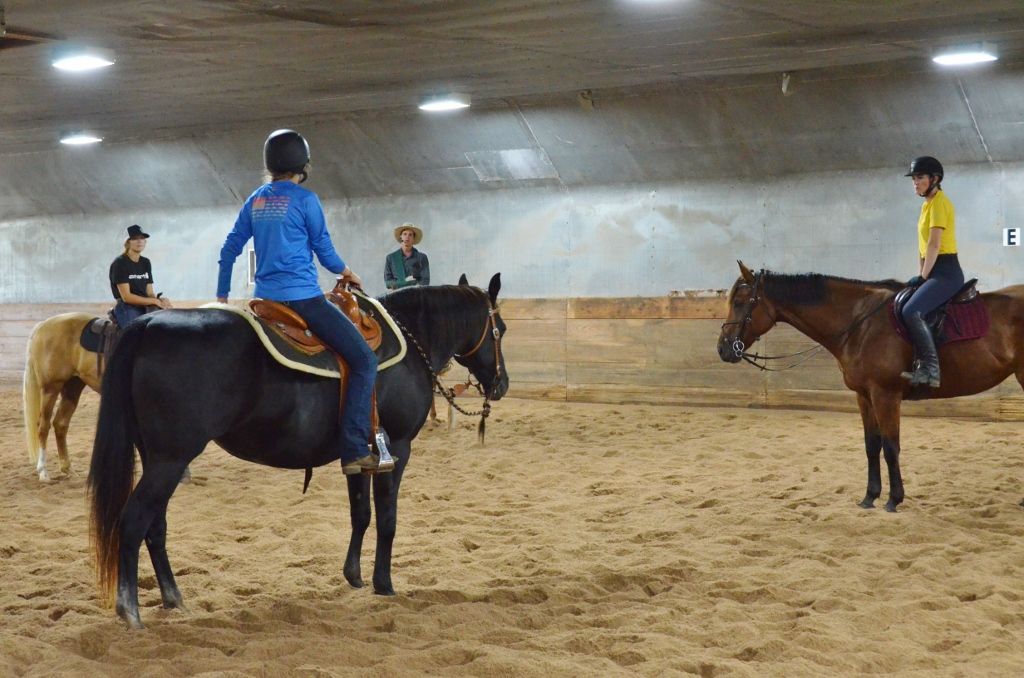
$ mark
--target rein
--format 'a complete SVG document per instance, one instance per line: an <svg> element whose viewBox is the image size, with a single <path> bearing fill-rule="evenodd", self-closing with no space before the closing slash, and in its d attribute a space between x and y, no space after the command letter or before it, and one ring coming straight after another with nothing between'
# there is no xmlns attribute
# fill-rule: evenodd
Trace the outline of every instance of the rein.
<svg viewBox="0 0 1024 678"><path fill-rule="evenodd" d="M745 352L745 346L740 337L743 327L751 322L752 313L760 299L757 293L765 272L763 268L755 276L752 296L748 302L745 316L742 321L725 322L722 326L723 330L728 325L740 325L732 344L735 354L745 361L763 371L784 371L799 366L825 349L825 345L820 343L802 351L785 355L771 356ZM845 328L828 339L826 343L831 343L842 338L841 346L849 338L849 334L866 320L890 303L891 299L885 299L883 302L864 314L856 318ZM806 355L804 358L782 368L774 368L759 364L757 361L781 360Z"/></svg>
<svg viewBox="0 0 1024 678"><path fill-rule="evenodd" d="M500 333L494 320L500 311L488 301L489 306L488 315L481 337L469 352L462 354L455 354L455 358L467 358L475 354L484 343L490 330L495 343L495 375L491 389L485 392L482 385L469 380L465 385L459 384L464 389L447 388L442 384L438 372L433 369L429 357L416 338L396 317L392 316L396 324L412 342L416 348L433 380L433 392L440 395L457 411L467 416L480 416L480 422L478 426L479 443L484 444L485 430L485 422L491 411L490 401L491 397L497 388L501 377L501 354ZM476 411L466 411L455 402L455 398L469 385L475 386L484 399L481 409Z"/></svg>

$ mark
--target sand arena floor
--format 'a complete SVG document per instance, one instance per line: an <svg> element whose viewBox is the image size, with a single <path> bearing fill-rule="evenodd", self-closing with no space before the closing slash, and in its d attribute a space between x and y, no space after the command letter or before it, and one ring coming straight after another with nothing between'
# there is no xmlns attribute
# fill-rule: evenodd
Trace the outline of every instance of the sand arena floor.
<svg viewBox="0 0 1024 678"><path fill-rule="evenodd" d="M164 611L145 550L140 561L140 599L146 631L132 634L97 599L88 547L84 487L98 398L87 394L72 429L74 475L63 478L51 457L52 484L39 484L24 451L19 393L2 392L0 401L0 576L0 675L181 676L366 676L415 675L543 676L592 675L810 676L897 673L903 676L1024 676L1024 424L905 419L903 438L907 501L897 515L858 509L866 474L858 415L802 412L571 404L508 400L497 403L484 450L475 447L474 423L462 418L452 433L439 426L422 434L403 484L393 571L398 597L384 598L347 586L341 571L349 531L343 477L333 465L316 472L308 495L301 495L302 474L246 464L212 447L193 464L194 484L180 487L170 504L168 551L190 613ZM373 529L364 547L364 577L373 569ZM435 463L443 451L451 453L449 465Z"/></svg>

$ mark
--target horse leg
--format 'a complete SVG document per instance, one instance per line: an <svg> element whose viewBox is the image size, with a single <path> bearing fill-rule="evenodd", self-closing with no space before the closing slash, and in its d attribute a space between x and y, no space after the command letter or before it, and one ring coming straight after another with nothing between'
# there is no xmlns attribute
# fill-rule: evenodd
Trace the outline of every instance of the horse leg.
<svg viewBox="0 0 1024 678"><path fill-rule="evenodd" d="M186 611L180 591L177 586L166 552L166 533L167 529L166 514L167 505L165 502L151 524L145 538L146 544L161 592L163 607L167 609L177 608Z"/></svg>
<svg viewBox="0 0 1024 678"><path fill-rule="evenodd" d="M371 514L370 505L370 483L369 478L361 474L346 476L348 489L352 529L349 546L343 570L344 576L353 588L360 588L365 585L361 577L360 555L365 533L370 523Z"/></svg>
<svg viewBox="0 0 1024 678"><path fill-rule="evenodd" d="M43 394L39 417L36 423L36 430L39 447L36 468L40 481L49 481L50 477L46 469L46 443L48 436L55 405L60 394L61 386L57 384L48 384L41 390Z"/></svg>
<svg viewBox="0 0 1024 678"><path fill-rule="evenodd" d="M141 479L129 498L121 514L118 580L116 603L117 614L133 629L144 628L139 614L138 601L138 566L139 552L143 538L149 535L154 523L164 516L167 504L177 485L186 464L178 461L146 464ZM165 552L159 566L166 566L168 573L170 569ZM162 594L166 582L161 581Z"/></svg>
<svg viewBox="0 0 1024 678"><path fill-rule="evenodd" d="M863 508L868 509L873 508L875 500L881 495L880 456L882 448L882 438L871 403L868 397L858 394L858 405L860 409L862 419L868 470L867 490L864 498L858 505Z"/></svg>
<svg viewBox="0 0 1024 678"><path fill-rule="evenodd" d="M53 421L53 427L60 463L61 471L66 474L70 473L70 460L67 445L67 436L72 417L77 408L81 394L85 386L84 382L80 379L74 377L62 385L60 403Z"/></svg>
<svg viewBox="0 0 1024 678"><path fill-rule="evenodd" d="M402 475L410 454L411 440L393 440L391 452L395 459L395 468L391 473L375 475L373 481L374 507L376 511L377 542L373 581L374 594L395 596L391 578L391 563L393 542L397 525L397 500Z"/></svg>
<svg viewBox="0 0 1024 678"><path fill-rule="evenodd" d="M899 462L900 446L900 412L901 406L899 394L888 392L877 392L872 394L871 402L880 430L882 448L889 475L890 494L884 509L889 512L896 512L896 508L904 499L904 489Z"/></svg>

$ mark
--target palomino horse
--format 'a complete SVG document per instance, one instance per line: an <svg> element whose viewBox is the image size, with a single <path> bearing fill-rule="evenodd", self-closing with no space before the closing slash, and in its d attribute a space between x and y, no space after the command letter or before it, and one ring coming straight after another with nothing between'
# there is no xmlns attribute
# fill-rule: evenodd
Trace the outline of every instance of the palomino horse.
<svg viewBox="0 0 1024 678"><path fill-rule="evenodd" d="M88 481L93 539L100 585L110 599L116 590L116 611L133 629L142 627L138 605L138 556L143 538L149 551L165 608L183 606L166 551L166 508L183 470L212 440L238 458L279 468L306 469L338 460L337 428L339 401L338 381L288 369L270 357L244 318L224 309L167 310L140 318L127 327L105 372L95 444ZM487 292L469 285L404 288L379 300L409 336L409 350L402 361L378 374L377 388L380 423L390 435L395 471L372 478L377 524L377 546L373 578L374 592L392 595L391 556L397 521L397 494L410 454L410 445L427 418L437 371L453 357L487 387L487 397L497 400L507 392L508 378L501 352L501 338L506 328L495 307L501 279L495 274ZM347 475L352 533L343 572L351 586L363 586L359 558L364 534L370 522L370 478ZM133 490L134 447L138 447L144 472ZM393 356L398 340L388 335L381 350Z"/></svg>
<svg viewBox="0 0 1024 678"><path fill-rule="evenodd" d="M96 353L85 350L78 341L83 330L96 316L83 313L67 313L51 317L38 324L33 330L28 341L26 365L23 380L23 406L27 447L30 460L42 481L49 480L46 464L46 442L52 424L62 473L70 473L70 461L67 448L67 433L81 394L86 385L98 392L100 388Z"/></svg>
<svg viewBox="0 0 1024 678"><path fill-rule="evenodd" d="M1024 286L1018 285L980 295L992 321L987 335L978 339L947 344L938 349L941 371L941 387L931 390L913 390L900 375L910 365L913 349L896 334L887 315L889 303L904 284L894 280L867 282L814 274L784 275L763 270L755 274L738 261L741 273L729 295L729 311L718 341L720 359L732 363L754 358L745 350L779 322L786 322L825 348L838 360L847 387L856 393L863 424L868 467L867 491L859 506L871 509L881 493L880 452L884 453L890 481L890 494L885 508L892 513L905 498L899 463L900 443L900 408L902 399L935 399L971 395L992 388L1013 374L1024 387Z"/></svg>

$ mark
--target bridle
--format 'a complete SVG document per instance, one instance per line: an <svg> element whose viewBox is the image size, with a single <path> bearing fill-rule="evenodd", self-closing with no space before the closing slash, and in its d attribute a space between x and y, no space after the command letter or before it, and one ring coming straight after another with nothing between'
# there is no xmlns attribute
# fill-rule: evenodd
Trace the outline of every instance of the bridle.
<svg viewBox="0 0 1024 678"><path fill-rule="evenodd" d="M744 283L737 285L737 289L744 287L752 287L752 294L746 305L745 313L743 319L739 321L727 321L722 324L722 332L728 325L739 325L731 345L734 354L763 371L783 371L798 366L826 348L824 344L818 344L802 351L790 354L775 356L752 354L745 351L746 346L741 338L744 328L752 322L752 312L761 299L759 293L762 289L765 270L761 269L754 277L753 286ZM847 326L828 340L828 344L842 338L844 343L851 332L866 320L891 302L891 298L886 297L882 302L866 313L855 319ZM800 356L806 356L801 359L789 365L779 368L772 368L759 364L757 360L766 361L792 358Z"/></svg>
<svg viewBox="0 0 1024 678"><path fill-rule="evenodd" d="M431 360L414 335L396 318L392 316L396 324L415 346L433 380L433 390L446 399L450 406L465 416L481 416L477 434L482 445L484 440L485 422L490 413L490 402L501 380L501 334L496 323L496 318L499 314L499 310L488 297L488 315L480 338L471 350L463 354L455 354L455 358L464 359L472 356L482 347L489 333L493 336L495 355L495 376L490 389L486 393L480 383L473 383L470 378L466 385L458 384L462 389L444 387L438 372L432 367ZM470 385L475 387L484 399L481 409L476 411L468 411L459 406L454 400L465 387Z"/></svg>
<svg viewBox="0 0 1024 678"><path fill-rule="evenodd" d="M455 358L463 360L470 357L479 351L489 334L493 337L495 358L495 376L490 391L484 394L481 384L476 384L477 390L485 396L485 404L495 393L501 378L501 335L495 320L501 311L488 300L489 307L487 318L480 338L469 352L454 355Z"/></svg>
<svg viewBox="0 0 1024 678"><path fill-rule="evenodd" d="M763 269L754 275L753 286L745 282L737 285L737 289L749 287L752 288L752 293L746 304L745 313L743 319L738 321L727 321L722 324L722 330L724 334L726 326L734 325L738 325L735 335L731 343L731 347L735 355L750 362L748 355L745 351L746 346L741 338L743 331L752 320L752 314L754 309L760 301L759 291L762 285L764 271Z"/></svg>

